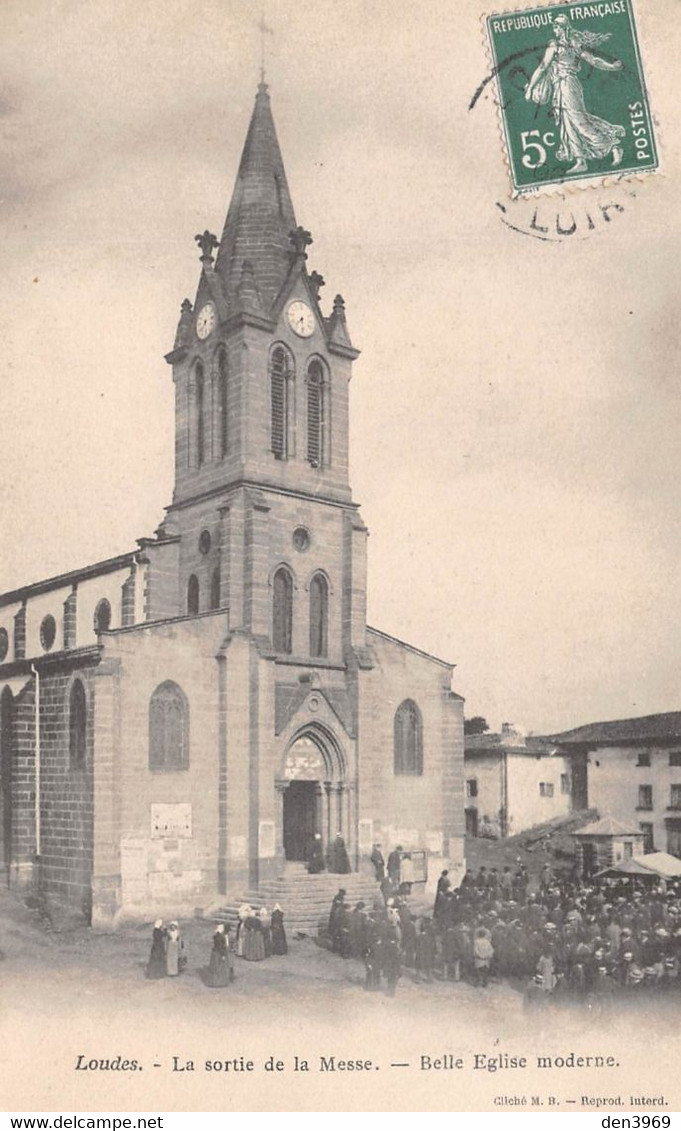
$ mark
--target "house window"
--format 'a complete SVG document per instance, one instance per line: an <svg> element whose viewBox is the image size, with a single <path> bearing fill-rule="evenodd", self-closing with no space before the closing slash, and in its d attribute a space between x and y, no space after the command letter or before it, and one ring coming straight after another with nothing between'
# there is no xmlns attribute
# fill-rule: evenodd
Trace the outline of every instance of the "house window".
<svg viewBox="0 0 681 1131"><path fill-rule="evenodd" d="M550 798L554 796L554 783L549 783L543 782L539 784L539 790L540 796Z"/></svg>
<svg viewBox="0 0 681 1131"><path fill-rule="evenodd" d="M71 686L69 697L69 764L71 769L79 769L85 767L86 753L86 736L87 710L85 690L81 681L77 678Z"/></svg>
<svg viewBox="0 0 681 1131"><path fill-rule="evenodd" d="M669 756L669 763L670 767L681 767L681 750L679 751L670 751Z"/></svg>
<svg viewBox="0 0 681 1131"><path fill-rule="evenodd" d="M160 770L169 771L187 769L189 762L189 715L186 697L178 685L171 681L166 681L158 686L151 697L149 709L149 768L156 771Z"/></svg>
<svg viewBox="0 0 681 1131"><path fill-rule="evenodd" d="M195 376L195 398L196 420L196 458L197 466L201 466L204 462L205 454L204 388L204 374L203 367L199 362L196 367Z"/></svg>
<svg viewBox="0 0 681 1131"><path fill-rule="evenodd" d="M422 721L420 712L415 702L408 699L399 706L394 717L394 771L396 775L412 775L417 776L423 774Z"/></svg>
<svg viewBox="0 0 681 1131"><path fill-rule="evenodd" d="M323 574L315 574L310 584L310 657L326 657L328 653L328 584Z"/></svg>
<svg viewBox="0 0 681 1131"><path fill-rule="evenodd" d="M187 594L187 613L191 616L199 614L199 582L197 576L192 574L188 579Z"/></svg>
<svg viewBox="0 0 681 1131"><path fill-rule="evenodd" d="M640 785L638 789L638 803L637 808L641 810L652 810L653 806L653 791L651 785Z"/></svg>
<svg viewBox="0 0 681 1131"><path fill-rule="evenodd" d="M276 652L289 655L292 651L293 588L293 584L291 576L287 569L281 567L275 574L273 584L273 646Z"/></svg>
<svg viewBox="0 0 681 1131"><path fill-rule="evenodd" d="M681 809L681 784L672 784L670 788L670 808L675 809Z"/></svg>
<svg viewBox="0 0 681 1131"><path fill-rule="evenodd" d="M565 795L570 793L570 775L567 773L565 773L560 775L560 784L561 794Z"/></svg>
<svg viewBox="0 0 681 1131"><path fill-rule="evenodd" d="M112 612L110 603L105 597L98 602L95 610L94 619L94 629L95 633L105 632L110 629Z"/></svg>
<svg viewBox="0 0 681 1131"><path fill-rule="evenodd" d="M271 447L276 459L286 459L288 455L289 380L291 375L291 368L288 355L282 347L277 347L271 355L270 370L271 400Z"/></svg>
<svg viewBox="0 0 681 1131"><path fill-rule="evenodd" d="M654 851L654 827L653 823L645 822L641 822L639 827L644 837L643 844L644 848L644 852L649 853Z"/></svg>
<svg viewBox="0 0 681 1131"><path fill-rule="evenodd" d="M217 566L212 573L211 582L211 602L210 606L212 610L220 609L220 570Z"/></svg>
<svg viewBox="0 0 681 1131"><path fill-rule="evenodd" d="M309 365L307 377L307 461L314 467L321 467L323 460L324 402L324 377L321 363L314 359Z"/></svg>
<svg viewBox="0 0 681 1131"><path fill-rule="evenodd" d="M218 421L219 449L221 458L226 457L228 450L228 380L227 357L225 350L221 350L218 357Z"/></svg>
<svg viewBox="0 0 681 1131"><path fill-rule="evenodd" d="M466 795L467 799L477 798L478 794L478 783L476 778L466 780Z"/></svg>
<svg viewBox="0 0 681 1131"><path fill-rule="evenodd" d="M639 751L637 761L635 765L645 767L650 767L651 763L651 758L649 750Z"/></svg>
<svg viewBox="0 0 681 1131"><path fill-rule="evenodd" d="M633 858L633 844L630 840L623 843L623 856L624 860Z"/></svg>

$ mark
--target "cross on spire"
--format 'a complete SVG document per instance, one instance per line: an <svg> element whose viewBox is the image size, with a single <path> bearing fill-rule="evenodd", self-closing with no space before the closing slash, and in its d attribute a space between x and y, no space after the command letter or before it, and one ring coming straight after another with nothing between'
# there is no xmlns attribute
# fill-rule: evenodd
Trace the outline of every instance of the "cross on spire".
<svg viewBox="0 0 681 1131"><path fill-rule="evenodd" d="M266 24L263 13L257 26L260 33L261 63L260 70L260 82L263 87L265 84L266 43L266 35L273 36L274 31Z"/></svg>

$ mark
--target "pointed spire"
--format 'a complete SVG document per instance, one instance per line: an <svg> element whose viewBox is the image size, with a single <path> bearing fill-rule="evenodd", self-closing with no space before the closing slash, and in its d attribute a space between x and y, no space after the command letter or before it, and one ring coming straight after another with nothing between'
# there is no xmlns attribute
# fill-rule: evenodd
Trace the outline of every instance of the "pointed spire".
<svg viewBox="0 0 681 1131"><path fill-rule="evenodd" d="M181 304L181 313L177 328L174 345L174 349L178 349L185 345L188 339L193 320L193 309L191 301L186 297Z"/></svg>
<svg viewBox="0 0 681 1131"><path fill-rule="evenodd" d="M352 348L350 336L348 331L345 310L345 305L343 297L338 293L334 300L332 313L327 322L329 341L335 344Z"/></svg>
<svg viewBox="0 0 681 1131"><path fill-rule="evenodd" d="M270 106L267 84L262 80L258 87L255 104L244 147L234 190L216 260L215 269L222 279L228 299L235 295L241 279L244 260L250 261L264 309L270 308L289 270L291 246L288 235L297 225Z"/></svg>

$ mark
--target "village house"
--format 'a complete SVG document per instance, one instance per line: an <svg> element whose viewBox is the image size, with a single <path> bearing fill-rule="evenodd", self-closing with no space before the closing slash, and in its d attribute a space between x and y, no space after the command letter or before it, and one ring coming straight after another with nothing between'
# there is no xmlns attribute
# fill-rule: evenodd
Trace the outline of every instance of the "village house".
<svg viewBox="0 0 681 1131"><path fill-rule="evenodd" d="M645 851L661 850L677 857L681 856L681 712L669 712L636 718L588 724L553 736L549 739L571 760L576 809L597 809L601 815L609 815L642 834Z"/></svg>
<svg viewBox="0 0 681 1131"><path fill-rule="evenodd" d="M471 836L507 837L523 831L536 825L568 814L572 808L571 756L559 753L556 744L544 738L527 736L511 724L504 723L500 733L484 733L465 736L464 743L466 833Z"/></svg>

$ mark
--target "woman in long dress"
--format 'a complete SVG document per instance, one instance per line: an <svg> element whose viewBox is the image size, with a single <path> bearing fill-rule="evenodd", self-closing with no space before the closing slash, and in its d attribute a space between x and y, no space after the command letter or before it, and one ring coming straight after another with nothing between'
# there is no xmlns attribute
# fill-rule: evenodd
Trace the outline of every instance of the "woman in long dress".
<svg viewBox="0 0 681 1131"><path fill-rule="evenodd" d="M245 938L244 937L243 957L249 961L262 961L266 958L262 924L259 915L252 911L250 916L244 920L243 927Z"/></svg>
<svg viewBox="0 0 681 1131"><path fill-rule="evenodd" d="M220 924L215 931L213 938L213 944L210 958L207 982L213 988L227 987L234 978L232 957L229 945L229 939L225 930L224 924Z"/></svg>
<svg viewBox="0 0 681 1131"><path fill-rule="evenodd" d="M149 958L146 969L146 977L149 979L158 979L166 976L166 933L164 929L162 920L159 919L155 921L152 937L152 943Z"/></svg>
<svg viewBox="0 0 681 1131"><path fill-rule="evenodd" d="M587 171L587 161L605 158L611 154L613 167L619 166L623 157L622 140L626 132L625 126L611 123L588 112L585 106L583 87L578 77L582 60L602 71L618 71L623 67L620 60L608 61L588 50L607 41L611 35L574 29L566 15L558 15L553 23L554 36L526 88L525 98L538 104L552 104L553 114L559 128L560 143L556 155L560 162L575 162L568 172L578 173Z"/></svg>
<svg viewBox="0 0 681 1131"><path fill-rule="evenodd" d="M274 906L271 917L271 933L272 955L283 955L287 954L288 950L286 934L284 924L284 914L280 905L277 902Z"/></svg>
<svg viewBox="0 0 681 1131"><path fill-rule="evenodd" d="M272 953L271 920L271 916L269 911L266 906L260 908L259 916L262 927L265 953L265 957L270 957Z"/></svg>
<svg viewBox="0 0 681 1131"><path fill-rule="evenodd" d="M184 945L180 935L178 923L174 921L170 923L167 931L166 954L166 974L171 977L179 975L184 965Z"/></svg>
<svg viewBox="0 0 681 1131"><path fill-rule="evenodd" d="M245 922L253 913L250 905L242 904L239 909L238 914L238 921L236 933L236 951L238 957L244 957L244 947L246 935L245 928Z"/></svg>

